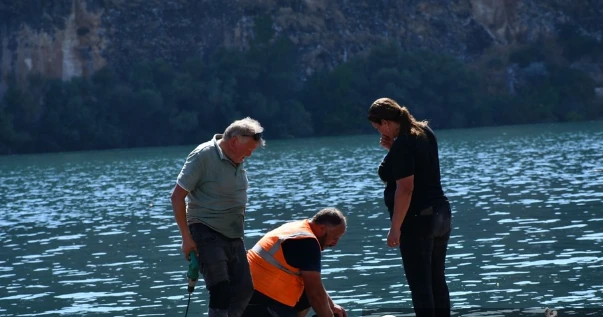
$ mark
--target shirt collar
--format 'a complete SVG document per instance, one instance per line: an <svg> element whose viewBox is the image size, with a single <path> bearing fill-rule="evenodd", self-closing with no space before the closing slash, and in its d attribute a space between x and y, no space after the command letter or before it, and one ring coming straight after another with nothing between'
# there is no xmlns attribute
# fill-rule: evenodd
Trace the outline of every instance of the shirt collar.
<svg viewBox="0 0 603 317"><path fill-rule="evenodd" d="M218 155L222 160L230 160L224 154L218 143L218 141L222 139L223 138L223 134L215 134L212 139L212 143L213 142Z"/></svg>
<svg viewBox="0 0 603 317"><path fill-rule="evenodd" d="M221 160L225 160L229 162L236 167L237 167L243 164L236 164L233 162L226 156L221 148L218 143L219 140L223 139L223 134L215 134L212 139L212 143L213 142L218 155L219 156Z"/></svg>

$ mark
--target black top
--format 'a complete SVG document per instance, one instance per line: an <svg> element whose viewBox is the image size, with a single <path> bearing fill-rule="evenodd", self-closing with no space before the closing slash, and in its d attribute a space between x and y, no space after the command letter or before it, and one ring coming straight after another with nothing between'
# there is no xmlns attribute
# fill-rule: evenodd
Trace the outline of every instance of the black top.
<svg viewBox="0 0 603 317"><path fill-rule="evenodd" d="M439 161L437 140L435 135L429 127L424 127L425 136L401 135L395 140L392 146L380 165L378 171L379 177L387 184L384 193L384 201L392 217L396 187L396 181L409 176L414 175L414 188L409 209L407 215L416 214L425 208L447 201L447 197L444 194L441 186Z"/></svg>
<svg viewBox="0 0 603 317"><path fill-rule="evenodd" d="M321 272L321 249L317 240L313 238L301 238L299 239L293 239L285 240L282 245L283 254L286 262L290 265L303 271L314 271Z"/></svg>

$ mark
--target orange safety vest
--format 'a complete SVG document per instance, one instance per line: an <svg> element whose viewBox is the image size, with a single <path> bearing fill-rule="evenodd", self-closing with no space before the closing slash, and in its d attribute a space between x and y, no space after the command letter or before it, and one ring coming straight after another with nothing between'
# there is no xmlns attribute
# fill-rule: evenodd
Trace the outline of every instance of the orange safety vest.
<svg viewBox="0 0 603 317"><path fill-rule="evenodd" d="M254 285L254 289L279 302L292 307L298 302L304 290L304 283L299 269L291 266L285 260L281 245L284 241L289 239L312 238L317 239L310 227L309 219L287 223L269 232L257 242L255 246L247 252L247 256Z"/></svg>

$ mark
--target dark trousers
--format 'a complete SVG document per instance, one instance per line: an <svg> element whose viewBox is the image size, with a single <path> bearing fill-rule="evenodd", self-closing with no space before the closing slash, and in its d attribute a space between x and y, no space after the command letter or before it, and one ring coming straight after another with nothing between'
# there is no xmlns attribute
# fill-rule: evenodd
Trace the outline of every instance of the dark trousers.
<svg viewBox="0 0 603 317"><path fill-rule="evenodd" d="M414 310L417 317L449 317L451 308L448 289L445 277L445 259L451 231L451 212L449 203L445 203L424 212L420 215L408 215L404 221L401 233L400 249L406 278L411 292Z"/></svg>
<svg viewBox="0 0 603 317"><path fill-rule="evenodd" d="M304 292L298 302L293 308L277 301L255 290L253 295L242 317L296 317L298 312L303 311L311 307L311 306Z"/></svg>
<svg viewBox="0 0 603 317"><path fill-rule="evenodd" d="M253 293L253 285L245 247L242 238L234 239L228 238L204 225L199 223L189 225L190 231L198 249L199 255L198 259L200 266L200 270L210 295L209 306L209 317L218 316L241 317Z"/></svg>

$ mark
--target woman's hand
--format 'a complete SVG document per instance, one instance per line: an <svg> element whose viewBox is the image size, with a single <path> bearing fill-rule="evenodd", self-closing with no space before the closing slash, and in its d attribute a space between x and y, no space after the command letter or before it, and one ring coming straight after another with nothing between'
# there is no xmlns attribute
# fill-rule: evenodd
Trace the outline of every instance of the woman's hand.
<svg viewBox="0 0 603 317"><path fill-rule="evenodd" d="M387 245L390 247L398 247L400 242L401 230L402 229L396 228L390 228L387 238Z"/></svg>
<svg viewBox="0 0 603 317"><path fill-rule="evenodd" d="M389 151L393 143L394 139L388 136L381 134L380 143L380 145L384 148Z"/></svg>

